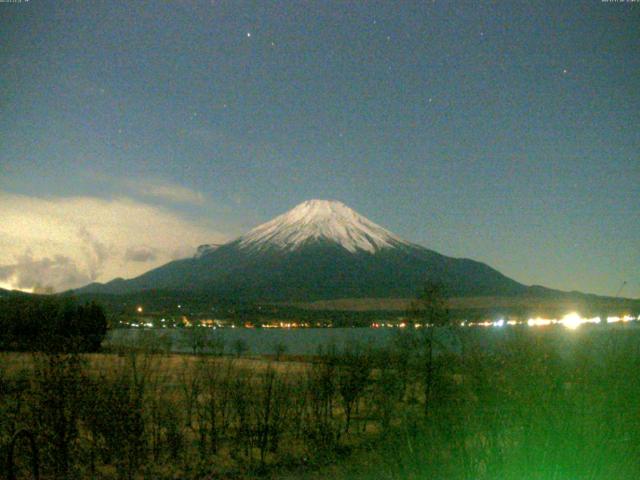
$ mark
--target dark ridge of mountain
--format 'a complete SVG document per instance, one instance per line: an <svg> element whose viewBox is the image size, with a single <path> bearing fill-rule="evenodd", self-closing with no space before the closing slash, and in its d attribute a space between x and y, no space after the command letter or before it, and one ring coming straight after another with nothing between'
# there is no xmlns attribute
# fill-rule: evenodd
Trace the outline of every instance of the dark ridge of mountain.
<svg viewBox="0 0 640 480"><path fill-rule="evenodd" d="M124 293L149 289L196 291L207 291L218 297L234 297L258 300L304 300L359 297L401 297L414 296L418 288L428 280L442 283L450 295L499 295L523 293L527 288L481 263L471 260L446 257L420 247L410 246L385 250L372 254L365 252L349 252L338 246L324 242L314 242L292 251L272 250L248 253L240 248L238 241L221 247L205 257L174 261L131 280L108 283L99 287L95 284L79 292Z"/></svg>
<svg viewBox="0 0 640 480"><path fill-rule="evenodd" d="M0 298L15 297L22 297L33 296L35 295L29 293L18 290L9 290L0 288Z"/></svg>
<svg viewBox="0 0 640 480"><path fill-rule="evenodd" d="M213 301L225 299L260 302L307 302L331 299L366 298L412 298L426 281L441 283L450 297L534 295L539 296L565 295L564 293L542 287L529 287L509 278L484 263L464 258L452 258L404 240L360 215L340 202L313 200L304 203L264 224L260 225L241 237L221 246L202 246L194 257L173 261L130 280L117 279L105 284L91 284L77 290L77 294L129 294L146 291L175 291L187 298L191 295L206 296Z"/></svg>

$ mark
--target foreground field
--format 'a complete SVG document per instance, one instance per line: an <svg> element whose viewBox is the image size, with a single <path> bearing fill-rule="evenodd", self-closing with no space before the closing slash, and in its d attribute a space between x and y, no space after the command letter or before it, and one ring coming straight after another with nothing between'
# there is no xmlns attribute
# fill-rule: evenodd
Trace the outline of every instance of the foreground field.
<svg viewBox="0 0 640 480"><path fill-rule="evenodd" d="M5 353L0 356L0 458L7 458L12 437L23 428L28 432L16 440L11 468L21 478L29 478L32 467L28 437L32 433L39 452L38 467L41 478L87 478L110 479L157 478L197 478L476 479L640 479L640 339L634 330L614 330L604 333L586 328L576 332L568 352L566 343L554 341L561 332L552 328L533 332L518 328L496 341L490 351L456 331L461 347L457 353L433 355L433 343L427 330L400 334L387 349L353 345L340 351L328 350L305 361L277 361L273 358L245 358L175 355L132 350L115 354L78 355Z"/></svg>

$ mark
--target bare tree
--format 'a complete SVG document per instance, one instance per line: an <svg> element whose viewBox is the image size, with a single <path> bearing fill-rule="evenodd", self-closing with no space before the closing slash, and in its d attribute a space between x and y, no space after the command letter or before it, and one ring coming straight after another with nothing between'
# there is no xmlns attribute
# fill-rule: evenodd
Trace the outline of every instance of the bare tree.
<svg viewBox="0 0 640 480"><path fill-rule="evenodd" d="M233 349L235 353L237 358L239 358L248 352L249 348L247 343L246 340L245 340L241 338L237 338L233 343Z"/></svg>
<svg viewBox="0 0 640 480"><path fill-rule="evenodd" d="M308 411L306 428L308 437L316 446L323 450L328 450L334 447L339 436L339 429L335 428L334 407L336 391L336 371L337 367L335 351L330 350L326 353L320 352L320 360L307 370L307 380L306 389L308 397L307 405Z"/></svg>
<svg viewBox="0 0 640 480"><path fill-rule="evenodd" d="M419 352L422 358L420 367L423 376L424 412L425 418L428 414L433 396L433 389L436 375L434 358L436 334L436 329L451 325L451 319L447 305L443 285L428 281L412 304L410 314L413 320L418 322L420 335L418 340Z"/></svg>
<svg viewBox="0 0 640 480"><path fill-rule="evenodd" d="M225 361L223 366L216 363L207 362L206 367L202 373L203 383L203 413L208 431L209 447L209 451L214 454L218 452L222 434L228 430L231 413L231 384L235 371L232 361Z"/></svg>
<svg viewBox="0 0 640 480"><path fill-rule="evenodd" d="M191 326L193 327L188 327L182 330L183 333L182 344L191 350L193 355L197 355L204 352L209 342L209 330L206 328L198 326Z"/></svg>
<svg viewBox="0 0 640 480"><path fill-rule="evenodd" d="M37 430L45 444L50 448L47 452L53 460L54 472L54 478L64 478L68 476L72 458L79 433L78 423L79 419L79 414L77 406L80 402L84 380L83 362L78 354L49 353L41 356L34 356L35 362L35 406Z"/></svg>
<svg viewBox="0 0 640 480"><path fill-rule="evenodd" d="M371 368L371 357L357 344L355 345L348 345L339 360L340 364L337 370L337 387L345 414L345 423L344 432L348 434L350 426L353 411L368 384Z"/></svg>
<svg viewBox="0 0 640 480"><path fill-rule="evenodd" d="M252 387L252 380L253 372L248 369L235 369L231 385L231 401L233 409L235 424L235 435L234 442L236 448L231 452L234 456L241 448L247 458L251 464L252 458L253 440L251 420L251 416L253 412L253 406L254 394Z"/></svg>
<svg viewBox="0 0 640 480"><path fill-rule="evenodd" d="M286 353L287 349L287 346L282 342L278 342L274 344L274 349L275 357L276 361L280 361L282 356Z"/></svg>
<svg viewBox="0 0 640 480"><path fill-rule="evenodd" d="M192 423L194 411L197 407L197 399L201 392L201 380L200 369L194 368L189 358L184 358L180 371L180 385L184 399L185 415L185 426L192 430L193 426Z"/></svg>

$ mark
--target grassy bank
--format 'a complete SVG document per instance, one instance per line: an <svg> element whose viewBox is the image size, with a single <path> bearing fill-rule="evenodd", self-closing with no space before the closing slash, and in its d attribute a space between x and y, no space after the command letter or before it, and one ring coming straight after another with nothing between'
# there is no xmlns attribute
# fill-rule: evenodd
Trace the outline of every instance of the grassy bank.
<svg viewBox="0 0 640 480"><path fill-rule="evenodd" d="M4 353L0 355L0 454L6 459L12 439L20 429L32 433L38 448L38 465L42 478L88 478L111 479L158 478L251 478L528 479L640 479L640 339L635 331L617 330L596 333L586 328L574 332L570 352L557 350L567 344L553 340L564 331L552 328L535 332L517 329L499 339L491 352L456 330L461 346L460 353L434 356L427 331L400 334L389 348L377 349L355 344L340 351L329 349L305 361L161 354L137 349L110 354L56 355ZM28 439L23 434L14 445L14 470L27 479L32 466Z"/></svg>

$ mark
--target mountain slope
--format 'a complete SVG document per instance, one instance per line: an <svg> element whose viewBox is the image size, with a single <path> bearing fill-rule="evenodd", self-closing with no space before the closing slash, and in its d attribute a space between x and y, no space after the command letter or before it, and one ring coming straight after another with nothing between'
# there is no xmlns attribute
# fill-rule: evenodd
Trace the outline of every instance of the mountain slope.
<svg viewBox="0 0 640 480"><path fill-rule="evenodd" d="M128 293L136 291L157 289L206 292L215 297L267 300L304 300L369 297L382 298L413 296L426 279L443 283L452 295L511 295L525 292L527 288L484 264L468 259L451 258L406 241L358 214L339 202L313 200L304 203L264 224L257 227L238 239L213 249L205 249L193 258L174 261L130 280L118 279L103 285L93 284L81 289L79 293Z"/></svg>

